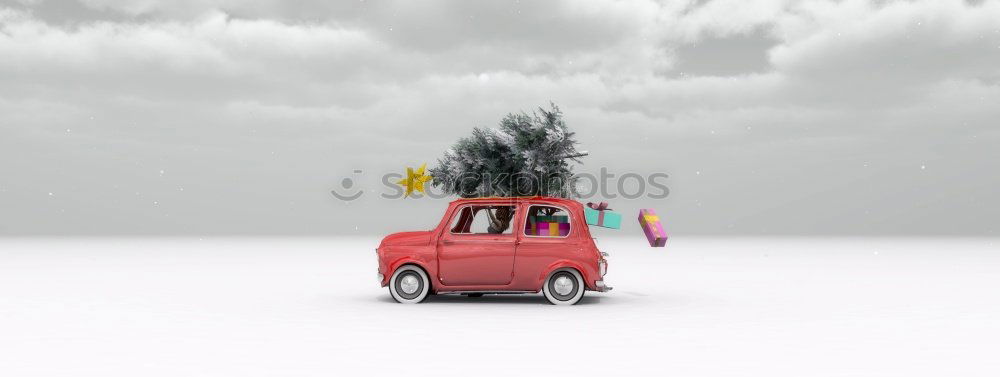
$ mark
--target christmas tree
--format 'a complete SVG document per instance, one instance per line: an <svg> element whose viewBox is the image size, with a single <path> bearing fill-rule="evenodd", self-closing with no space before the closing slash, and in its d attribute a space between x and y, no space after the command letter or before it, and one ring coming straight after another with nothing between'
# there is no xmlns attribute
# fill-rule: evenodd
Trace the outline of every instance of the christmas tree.
<svg viewBox="0 0 1000 377"><path fill-rule="evenodd" d="M579 159L587 154L578 150L574 133L568 130L559 108L554 104L550 104L550 110L541 108L531 113L509 113L501 120L497 128L474 128L471 136L459 139L438 161L438 165L430 170L433 185L440 187L446 192L464 197L511 196L535 196L570 197L576 194L571 162L582 163ZM488 212L492 225L490 230L500 232L508 228L512 214L506 206Z"/></svg>

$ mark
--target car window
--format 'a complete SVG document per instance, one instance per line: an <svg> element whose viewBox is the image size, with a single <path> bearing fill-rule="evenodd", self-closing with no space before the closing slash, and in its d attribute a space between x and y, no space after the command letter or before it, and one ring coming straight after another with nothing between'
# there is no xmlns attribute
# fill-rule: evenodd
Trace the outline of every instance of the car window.
<svg viewBox="0 0 1000 377"><path fill-rule="evenodd" d="M452 220L451 233L456 234L512 234L512 223L514 218L515 206L503 205L469 205L463 207L457 212Z"/></svg>
<svg viewBox="0 0 1000 377"><path fill-rule="evenodd" d="M525 225L524 234L528 236L547 237L567 237L571 229L570 216L564 209L558 207L541 205L532 205L528 211Z"/></svg>

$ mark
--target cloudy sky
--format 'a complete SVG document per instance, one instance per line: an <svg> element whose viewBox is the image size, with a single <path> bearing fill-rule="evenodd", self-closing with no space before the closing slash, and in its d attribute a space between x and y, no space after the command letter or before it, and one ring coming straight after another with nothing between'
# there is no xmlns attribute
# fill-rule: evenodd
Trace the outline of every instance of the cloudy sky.
<svg viewBox="0 0 1000 377"><path fill-rule="evenodd" d="M1000 183L1000 0L869 1L470 1L0 0L0 235L65 235L372 234L432 227L448 199L383 199L382 175L435 160L456 140L476 126L493 127L504 114L557 103L589 154L578 172L668 173L669 197L610 200L630 220L638 208L656 208L673 234L933 235L996 235L1000 221L1000 201L995 194ZM328 191L363 192L359 201L341 202Z"/></svg>

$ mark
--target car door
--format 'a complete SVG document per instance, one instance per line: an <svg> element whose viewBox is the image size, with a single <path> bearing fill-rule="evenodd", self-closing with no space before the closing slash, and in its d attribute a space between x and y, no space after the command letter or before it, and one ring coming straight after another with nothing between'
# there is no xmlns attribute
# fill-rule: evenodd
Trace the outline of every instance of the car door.
<svg viewBox="0 0 1000 377"><path fill-rule="evenodd" d="M513 230L516 217L516 206L511 203L475 203L461 206L454 211L449 227L444 230L438 242L438 254L439 276L443 284L451 286L486 285L505 285L510 283L513 269L515 248L515 237ZM504 218L508 219L504 228Z"/></svg>
<svg viewBox="0 0 1000 377"><path fill-rule="evenodd" d="M515 281L511 289L537 289L538 278L542 276L552 263L571 257L574 250L579 250L579 244L575 236L574 227L584 226L578 220L574 218L568 208L553 204L524 202L522 206L521 212L518 216L523 219L523 225L519 225L518 233L521 238L516 248L517 258L514 271Z"/></svg>

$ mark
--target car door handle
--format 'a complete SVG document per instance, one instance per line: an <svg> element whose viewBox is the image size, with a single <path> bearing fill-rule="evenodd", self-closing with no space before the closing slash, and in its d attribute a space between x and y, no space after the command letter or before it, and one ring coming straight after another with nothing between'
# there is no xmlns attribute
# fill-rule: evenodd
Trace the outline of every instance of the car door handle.
<svg viewBox="0 0 1000 377"><path fill-rule="evenodd" d="M446 245L450 245L454 244L454 241L448 240L442 240L442 243Z"/></svg>

